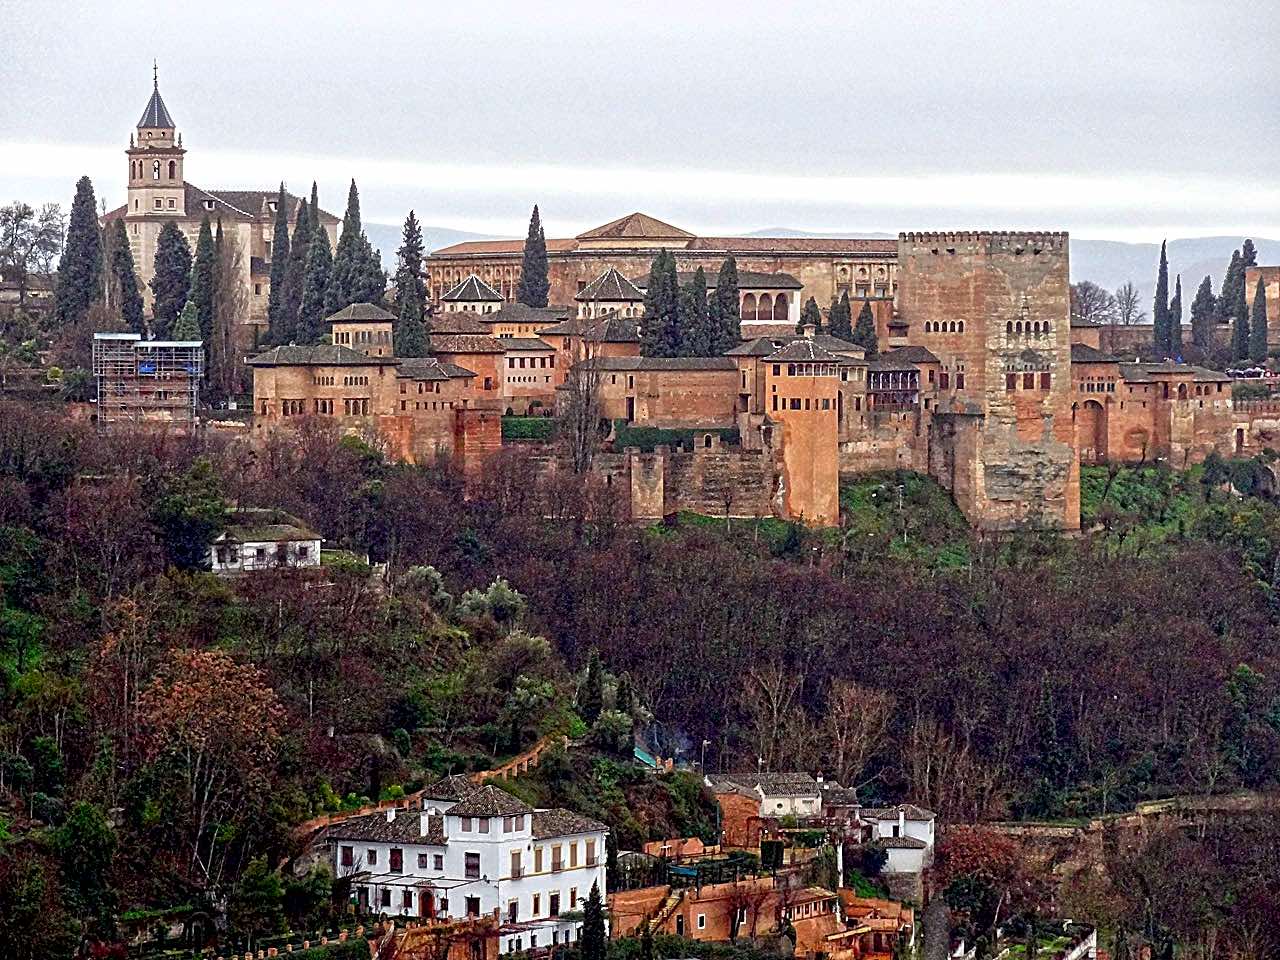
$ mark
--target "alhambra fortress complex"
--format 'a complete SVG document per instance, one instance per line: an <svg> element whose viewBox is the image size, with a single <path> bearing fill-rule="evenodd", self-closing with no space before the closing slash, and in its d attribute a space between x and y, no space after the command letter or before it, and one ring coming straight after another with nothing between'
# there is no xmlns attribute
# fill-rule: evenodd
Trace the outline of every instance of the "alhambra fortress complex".
<svg viewBox="0 0 1280 960"><path fill-rule="evenodd" d="M397 455L416 462L447 453L472 477L502 447L502 415L565 412L586 379L599 406L601 445L589 468L623 499L633 519L651 519L686 509L722 516L779 516L822 525L838 523L840 475L894 468L918 470L939 480L975 527L994 530L1031 526L1068 530L1079 528L1080 464L1163 460L1179 468L1207 456L1255 453L1280 435L1280 406L1233 401L1229 376L1176 362L1140 363L1102 352L1099 326L1072 325L1065 232L903 232L894 240L701 236L638 212L567 239L547 239L551 307L529 307L516 302L523 241L470 241L434 251L428 258L426 282L431 301L429 357L394 356L391 313L373 304L353 304L330 318L330 343L280 346L255 354L252 345L265 322L276 192L203 190L185 180L185 148L157 87L129 143L127 203L107 216L124 218L142 282L149 281L159 227L173 219L193 241L202 217L221 218L241 239L247 300L242 339L253 375L253 438L320 416L381 441ZM716 357L642 357L639 331L651 261L662 249L673 253L681 279L701 266L711 278L730 255L740 271L741 343ZM856 344L799 325L801 305L812 297L822 306L847 293L856 316L865 301L873 313L881 352L871 358ZM636 426L681 430L688 443L643 450L617 442L619 432ZM567 457L550 443L536 457L546 471L571 470ZM325 214L324 227L336 241L338 219Z"/></svg>

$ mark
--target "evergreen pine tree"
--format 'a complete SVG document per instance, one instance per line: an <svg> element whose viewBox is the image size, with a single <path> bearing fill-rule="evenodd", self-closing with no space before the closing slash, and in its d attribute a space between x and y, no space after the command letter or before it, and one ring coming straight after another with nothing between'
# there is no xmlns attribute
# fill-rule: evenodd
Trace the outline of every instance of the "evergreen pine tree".
<svg viewBox="0 0 1280 960"><path fill-rule="evenodd" d="M705 272L700 265L680 293L680 320L679 329L681 337L679 355L686 356L709 356L714 337L709 328L709 313Z"/></svg>
<svg viewBox="0 0 1280 960"><path fill-rule="evenodd" d="M846 341L852 341L853 334L851 306L847 291L842 293L838 301L834 302L829 317L828 332L833 336Z"/></svg>
<svg viewBox="0 0 1280 960"><path fill-rule="evenodd" d="M1169 342L1169 354L1172 358L1181 360L1183 345L1182 320L1182 296L1181 279L1180 274L1176 276L1174 296L1169 305L1168 318Z"/></svg>
<svg viewBox="0 0 1280 960"><path fill-rule="evenodd" d="M1214 340L1213 334L1217 312L1216 299L1212 291L1212 278L1206 275L1199 287L1190 309L1190 316L1193 341L1197 347L1206 350L1212 347Z"/></svg>
<svg viewBox="0 0 1280 960"><path fill-rule="evenodd" d="M590 893L585 903L583 913L583 926L581 936L581 960L605 960L606 946L604 912L598 883L593 882Z"/></svg>
<svg viewBox="0 0 1280 960"><path fill-rule="evenodd" d="M578 713L588 725L594 724L603 710L603 670L597 649L593 648L590 653L583 683L578 695Z"/></svg>
<svg viewBox="0 0 1280 960"><path fill-rule="evenodd" d="M195 304L199 330L199 339L209 342L212 330L214 309L214 294L216 263L214 243L210 221L207 215L202 218L191 275L191 283L186 302Z"/></svg>
<svg viewBox="0 0 1280 960"><path fill-rule="evenodd" d="M332 260L327 232L322 229L315 232L309 244L303 282L303 289L295 338L299 343L310 344L321 342L324 332L324 320L327 315L325 307L326 291L329 285Z"/></svg>
<svg viewBox="0 0 1280 960"><path fill-rule="evenodd" d="M94 191L90 180L86 175L78 181L70 213L66 238L57 270L55 285L55 317L59 326L74 323L83 318L91 305L101 299L103 262L102 240L99 229Z"/></svg>
<svg viewBox="0 0 1280 960"><path fill-rule="evenodd" d="M1262 363L1267 359L1268 351L1268 321L1264 281L1260 275L1256 286L1253 301L1250 328L1250 359L1257 363Z"/></svg>
<svg viewBox="0 0 1280 960"><path fill-rule="evenodd" d="M192 300L188 300L169 334L170 338L177 341L205 341L206 339L202 334L199 326L198 309L196 305Z"/></svg>
<svg viewBox="0 0 1280 960"><path fill-rule="evenodd" d="M519 302L532 307L544 307L548 305L549 287L549 268L544 230L541 223L538 205L534 205L523 250L523 258L520 278L518 284L516 297Z"/></svg>
<svg viewBox="0 0 1280 960"><path fill-rule="evenodd" d="M1169 301L1168 266L1166 252L1166 243L1162 241L1153 309L1154 345L1157 352L1164 356L1170 356Z"/></svg>
<svg viewBox="0 0 1280 960"><path fill-rule="evenodd" d="M302 298L307 257L312 234L310 210L306 202L300 200L297 206L294 230L291 241L289 260L285 274L284 290L281 299L278 328L273 334L273 343L286 344L296 339Z"/></svg>
<svg viewBox="0 0 1280 960"><path fill-rule="evenodd" d="M153 335L160 339L167 338L186 302L191 280L191 252L185 237L173 220L165 222L158 235L153 277L150 283L154 296L152 330Z"/></svg>
<svg viewBox="0 0 1280 960"><path fill-rule="evenodd" d="M640 324L642 355L649 357L670 357L679 355L680 336L679 323L679 294L674 257L667 250L660 250L652 263L649 281L645 296L644 311Z"/></svg>
<svg viewBox="0 0 1280 960"><path fill-rule="evenodd" d="M116 218L114 225L115 236L112 244L110 269L115 283L119 290L120 302L120 315L130 331L140 334L145 334L144 305L123 218Z"/></svg>
<svg viewBox="0 0 1280 960"><path fill-rule="evenodd" d="M708 329L710 333L708 355L721 355L741 342L740 300L736 262L731 255L722 264L718 273L716 286L708 303Z"/></svg>
<svg viewBox="0 0 1280 960"><path fill-rule="evenodd" d="M866 359L873 359L878 356L878 343L874 318L869 300L864 300L851 338L854 343L864 348Z"/></svg>
<svg viewBox="0 0 1280 960"><path fill-rule="evenodd" d="M804 326L812 324L816 328L816 332L822 332L822 319L820 310L814 298L810 297L803 307L800 319L796 328L796 333L804 333Z"/></svg>
<svg viewBox="0 0 1280 960"><path fill-rule="evenodd" d="M282 181L278 193L271 253L268 310L268 341L274 343L287 342L281 340L281 333L284 326L284 309L286 289L286 278L290 261L290 242L287 197Z"/></svg>

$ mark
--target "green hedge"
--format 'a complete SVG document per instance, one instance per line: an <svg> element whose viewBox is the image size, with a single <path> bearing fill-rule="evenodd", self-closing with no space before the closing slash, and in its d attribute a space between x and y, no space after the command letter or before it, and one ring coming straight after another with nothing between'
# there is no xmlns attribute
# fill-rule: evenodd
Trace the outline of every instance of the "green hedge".
<svg viewBox="0 0 1280 960"><path fill-rule="evenodd" d="M502 421L502 440L507 441L547 441L553 438L555 430L555 419L547 417L533 417L503 416Z"/></svg>
<svg viewBox="0 0 1280 960"><path fill-rule="evenodd" d="M739 431L735 428L683 429L668 429L652 427L638 427L630 425L625 419L614 420L615 440L615 449L620 450L630 447L634 447L646 452L652 451L656 446L663 445L673 448L680 447L691 449L701 445L703 437L708 434L718 436L721 444L738 444L740 440Z"/></svg>

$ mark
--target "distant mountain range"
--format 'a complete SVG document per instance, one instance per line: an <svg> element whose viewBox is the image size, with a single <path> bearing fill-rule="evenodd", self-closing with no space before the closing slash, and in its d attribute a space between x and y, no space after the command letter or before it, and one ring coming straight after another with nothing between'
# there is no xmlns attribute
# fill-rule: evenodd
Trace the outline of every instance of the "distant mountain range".
<svg viewBox="0 0 1280 960"><path fill-rule="evenodd" d="M1131 243L1073 238L1071 242L1071 278L1073 282L1089 280L1111 291L1131 280L1138 288L1149 319L1151 302L1154 296L1159 254L1159 243ZM1184 303L1188 304L1203 277L1212 276L1215 292L1220 288L1222 276L1233 252L1242 245L1244 237L1219 236L1170 240L1167 248L1171 276L1182 274L1184 290ZM365 229L372 243L381 251L384 267L393 271L400 239L400 228L392 225L366 224ZM423 226L424 241L428 251L469 240L514 239L432 226ZM815 232L779 227L754 231L744 235L756 237L788 237L823 236L839 238L894 238L895 234L868 232ZM1260 263L1280 263L1280 240L1254 237Z"/></svg>

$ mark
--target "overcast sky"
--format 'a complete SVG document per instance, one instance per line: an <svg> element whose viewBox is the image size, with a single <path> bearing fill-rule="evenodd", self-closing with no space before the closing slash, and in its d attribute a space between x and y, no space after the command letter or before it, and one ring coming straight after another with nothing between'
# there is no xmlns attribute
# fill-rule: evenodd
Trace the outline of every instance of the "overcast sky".
<svg viewBox="0 0 1280 960"><path fill-rule="evenodd" d="M541 204L549 235L569 235L637 209L706 235L778 227L840 232L959 228L1065 228L1077 236L1129 240L1222 234L1280 235L1280 112L1273 98L1280 34L1215 3L1192 0L1004 0L997 2L620 3L592 2L307 3L0 0L0 200L70 201L76 177L88 173L109 205L124 202L126 140L150 94L152 56L159 61L161 91L188 148L186 178L207 188L269 188L283 178L297 192L319 180L324 206L340 214L350 176L360 184L366 220L398 223L412 206L426 224L500 235L522 235L532 203Z"/></svg>

